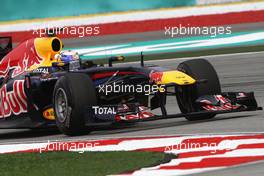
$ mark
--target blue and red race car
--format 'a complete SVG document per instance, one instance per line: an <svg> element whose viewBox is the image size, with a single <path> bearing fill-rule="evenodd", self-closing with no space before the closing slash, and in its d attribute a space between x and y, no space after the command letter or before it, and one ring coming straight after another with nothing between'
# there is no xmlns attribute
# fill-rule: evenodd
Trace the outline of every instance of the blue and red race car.
<svg viewBox="0 0 264 176"><path fill-rule="evenodd" d="M63 45L61 40L56 37L49 37L29 39L12 49L11 38L5 37L0 39L0 128L37 128L58 127L62 133L69 135L77 135L90 130L90 126L100 123L125 122L131 122L183 117L190 121L213 118L217 114L235 112L260 110L255 99L253 92L222 92L218 76L214 68L206 59L194 59L183 62L173 70L155 65L145 65L142 56L140 66L132 66L128 63L124 65L113 66L113 62L122 61L125 57L110 57L107 66L95 64L93 61L81 59L77 52L69 51L62 51ZM168 96L174 96L177 100L181 114L168 114L166 107L166 100ZM161 108L162 115L157 116L151 110Z"/></svg>

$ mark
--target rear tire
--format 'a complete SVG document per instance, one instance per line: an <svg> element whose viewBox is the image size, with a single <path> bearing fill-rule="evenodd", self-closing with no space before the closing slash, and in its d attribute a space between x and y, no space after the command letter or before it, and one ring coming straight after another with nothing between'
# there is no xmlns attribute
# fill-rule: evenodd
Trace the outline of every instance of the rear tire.
<svg viewBox="0 0 264 176"><path fill-rule="evenodd" d="M56 84L54 89L53 98L53 102L56 121L57 126L61 132L67 135L78 135L89 132L85 128L85 121L84 116L85 108L92 106L97 105L96 91L93 85L92 81L88 75L80 73L69 73L59 79Z"/></svg>
<svg viewBox="0 0 264 176"><path fill-rule="evenodd" d="M184 91L180 92L177 92L177 98L179 106L180 109L182 113L188 113L200 111L202 109L198 109L195 104L195 100L199 97L205 95L210 95L221 94L221 88L218 76L214 68L207 60L203 59L193 59L195 60L190 60L180 63L177 69L185 73L195 79L198 80L204 79L207 80L205 83L196 83L195 85L189 86L185 86L179 87ZM186 119L190 121L209 119L213 118L216 115L212 113L213 114L200 115L190 116L186 116Z"/></svg>

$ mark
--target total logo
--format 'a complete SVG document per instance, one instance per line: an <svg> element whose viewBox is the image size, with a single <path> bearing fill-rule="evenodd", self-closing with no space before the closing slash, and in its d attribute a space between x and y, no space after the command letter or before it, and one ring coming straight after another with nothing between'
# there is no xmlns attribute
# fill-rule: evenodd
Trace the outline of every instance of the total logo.
<svg viewBox="0 0 264 176"><path fill-rule="evenodd" d="M117 113L114 107L106 107L92 106L92 110L93 109L95 114L100 115L113 115L117 114Z"/></svg>
<svg viewBox="0 0 264 176"><path fill-rule="evenodd" d="M27 106L26 95L24 89L24 80L17 80L13 82L13 87L12 91L7 91L7 85L5 84L0 90L0 118L5 118L10 116L11 114L18 115L22 113L26 113L27 111Z"/></svg>

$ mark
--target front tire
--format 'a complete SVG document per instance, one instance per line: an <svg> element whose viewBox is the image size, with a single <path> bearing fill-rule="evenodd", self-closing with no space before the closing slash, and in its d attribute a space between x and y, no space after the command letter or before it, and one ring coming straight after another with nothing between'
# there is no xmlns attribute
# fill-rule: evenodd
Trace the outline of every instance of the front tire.
<svg viewBox="0 0 264 176"><path fill-rule="evenodd" d="M185 73L193 78L197 80L205 79L207 81L204 83L196 83L195 85L189 86L184 86L179 88L183 91L181 92L177 92L177 98L179 106L180 109L182 113L187 113L196 112L201 110L196 107L195 100L199 97L205 95L212 95L221 94L221 88L218 76L214 68L207 60L203 59L192 59L194 60L190 60L180 63L177 69ZM186 119L190 121L209 119L213 118L216 115L213 113L212 113L204 115L186 116Z"/></svg>
<svg viewBox="0 0 264 176"><path fill-rule="evenodd" d="M97 105L96 91L93 85L92 81L88 75L80 73L69 73L59 79L56 84L54 89L53 98L53 102L56 121L57 126L61 132L67 135L79 135L86 132L85 129L85 122L84 115L86 107Z"/></svg>

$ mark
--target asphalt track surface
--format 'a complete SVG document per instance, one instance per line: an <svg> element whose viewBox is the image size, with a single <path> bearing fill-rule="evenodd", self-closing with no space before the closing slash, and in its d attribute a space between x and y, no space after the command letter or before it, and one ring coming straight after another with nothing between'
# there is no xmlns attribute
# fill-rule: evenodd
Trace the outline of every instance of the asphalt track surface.
<svg viewBox="0 0 264 176"><path fill-rule="evenodd" d="M189 135L212 134L230 134L253 133L264 133L264 120L263 111L257 111L255 112L247 112L218 115L214 119L202 121L189 122L183 118L169 119L147 122L137 123L133 125L111 126L106 126L98 127L97 130L86 135L75 137L69 137L62 134L56 130L0 130L0 144L13 143L22 143L46 141L61 141L84 140L113 138L143 136L166 135ZM226 55L212 56L204 57L212 63L219 75L223 91L254 91L259 106L264 106L264 52L257 53L250 53ZM228 175L235 174L239 176L250 175L263 175L264 169L263 171L264 163L262 162L252 164L244 165L227 169L209 172L195 175ZM155 64L166 67L176 68L179 63L189 58L183 59L176 59L157 61L153 61L145 62L148 64ZM170 113L179 113L179 111L175 98L169 98L167 106Z"/></svg>

